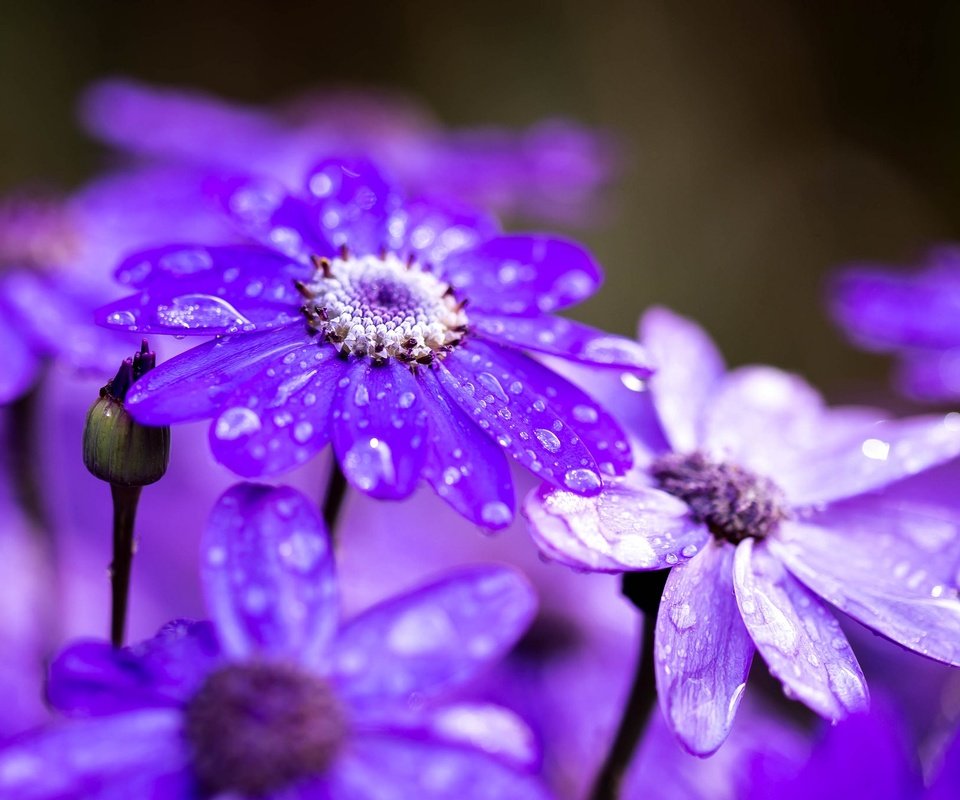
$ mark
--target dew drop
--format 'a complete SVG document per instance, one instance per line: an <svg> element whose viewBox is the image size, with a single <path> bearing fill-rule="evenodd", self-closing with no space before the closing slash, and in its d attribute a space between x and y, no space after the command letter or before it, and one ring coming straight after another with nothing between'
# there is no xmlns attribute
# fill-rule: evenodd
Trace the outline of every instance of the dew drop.
<svg viewBox="0 0 960 800"><path fill-rule="evenodd" d="M254 410L244 407L232 407L224 411L218 419L215 426L215 436L222 440L234 440L242 436L253 434L261 428L261 419Z"/></svg>
<svg viewBox="0 0 960 800"><path fill-rule="evenodd" d="M534 432L542 447L550 453L554 453L558 452L561 446L561 442L555 434L549 430L541 428L537 428Z"/></svg>
<svg viewBox="0 0 960 800"><path fill-rule="evenodd" d="M591 406L583 405L575 405L572 411L574 417L577 421L588 424L593 424L597 422L599 417L597 410Z"/></svg>
<svg viewBox="0 0 960 800"><path fill-rule="evenodd" d="M592 470L583 468L575 468L567 471L564 476L564 484L573 491L581 493L595 491L601 487L601 480L599 475Z"/></svg>
<svg viewBox="0 0 960 800"><path fill-rule="evenodd" d="M498 501L491 501L486 503L482 506L480 515L483 522L493 527L499 527L508 524L512 517L509 507L505 503Z"/></svg>
<svg viewBox="0 0 960 800"><path fill-rule="evenodd" d="M312 437L314 430L313 425L308 421L303 420L297 423L293 430L293 438L298 442L302 444L306 443Z"/></svg>

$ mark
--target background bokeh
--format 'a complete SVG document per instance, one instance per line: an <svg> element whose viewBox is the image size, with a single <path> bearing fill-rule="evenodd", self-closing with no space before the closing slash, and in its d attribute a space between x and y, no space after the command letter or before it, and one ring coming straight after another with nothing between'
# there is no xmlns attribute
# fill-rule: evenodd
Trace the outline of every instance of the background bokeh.
<svg viewBox="0 0 960 800"><path fill-rule="evenodd" d="M885 360L849 350L827 321L822 304L823 277L832 265L851 259L911 260L928 243L955 237L960 219L960 53L960 5L948 3L805 0L537 3L512 0L460 3L429 0L402 3L118 2L61 0L6 0L0 36L0 190L34 184L70 187L95 171L105 154L81 134L73 118L76 95L98 76L121 74L157 83L194 86L243 101L268 102L317 85L388 87L421 99L446 123L522 125L558 114L609 128L619 136L627 161L616 192L615 213L581 236L609 270L607 288L576 315L619 332L632 332L638 312L652 302L664 303L701 320L734 362L767 361L802 371L837 399L852 397L885 373Z"/></svg>

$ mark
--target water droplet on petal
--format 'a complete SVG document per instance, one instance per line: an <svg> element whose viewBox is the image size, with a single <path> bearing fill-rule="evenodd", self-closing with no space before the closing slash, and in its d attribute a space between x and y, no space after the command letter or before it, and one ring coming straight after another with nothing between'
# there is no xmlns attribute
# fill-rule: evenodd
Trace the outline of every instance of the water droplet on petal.
<svg viewBox="0 0 960 800"><path fill-rule="evenodd" d="M223 440L234 440L242 436L252 434L261 429L261 419L254 410L244 407L233 407L225 410L217 420L214 433L217 438Z"/></svg>
<svg viewBox="0 0 960 800"><path fill-rule="evenodd" d="M583 493L597 490L601 487L602 483L599 475L592 470L584 468L575 468L567 471L564 476L564 484L573 491Z"/></svg>
<svg viewBox="0 0 960 800"><path fill-rule="evenodd" d="M539 428L534 431L537 438L544 449L551 453L555 453L559 451L561 443L557 436L552 432L543 428Z"/></svg>
<svg viewBox="0 0 960 800"><path fill-rule="evenodd" d="M505 503L498 501L491 501L486 503L482 506L480 515L483 522L493 527L499 527L508 524L512 518L512 515L509 508Z"/></svg>

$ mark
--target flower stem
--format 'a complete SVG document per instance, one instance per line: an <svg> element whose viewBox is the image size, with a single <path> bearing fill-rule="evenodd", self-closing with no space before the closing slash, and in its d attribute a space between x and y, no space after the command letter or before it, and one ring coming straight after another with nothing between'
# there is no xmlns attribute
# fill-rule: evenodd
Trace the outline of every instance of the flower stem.
<svg viewBox="0 0 960 800"><path fill-rule="evenodd" d="M648 723L656 698L654 663L654 643L657 612L667 572L624 573L622 580L622 593L642 614L641 634L638 638L639 650L629 693L613 743L599 772L590 795L591 800L617 800L621 795L622 783Z"/></svg>
<svg viewBox="0 0 960 800"><path fill-rule="evenodd" d="M131 574L134 551L134 527L137 509L142 487L111 484L113 504L113 559L110 566L112 601L111 606L111 642L116 647L120 647L124 644Z"/></svg>
<svg viewBox="0 0 960 800"><path fill-rule="evenodd" d="M322 516L332 542L336 542L336 527L346 495L348 486L345 476L335 456L331 460L331 464L322 504Z"/></svg>

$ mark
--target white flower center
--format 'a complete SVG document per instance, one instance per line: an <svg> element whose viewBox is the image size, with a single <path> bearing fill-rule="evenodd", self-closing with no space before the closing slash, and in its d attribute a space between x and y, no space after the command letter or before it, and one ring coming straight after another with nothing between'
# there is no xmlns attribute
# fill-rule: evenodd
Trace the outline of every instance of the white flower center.
<svg viewBox="0 0 960 800"><path fill-rule="evenodd" d="M444 355L462 340L468 325L463 303L457 299L451 287L415 261L404 261L395 254L356 256L344 252L334 259L315 259L317 271L312 283L297 285L307 300L303 312L310 327L346 354L370 357L378 361L394 358L407 363L427 364Z"/></svg>

